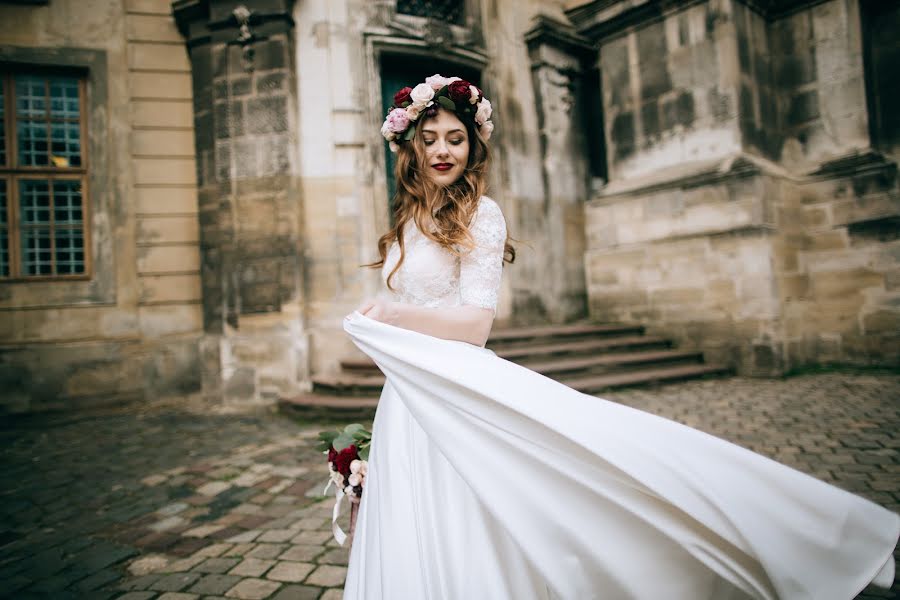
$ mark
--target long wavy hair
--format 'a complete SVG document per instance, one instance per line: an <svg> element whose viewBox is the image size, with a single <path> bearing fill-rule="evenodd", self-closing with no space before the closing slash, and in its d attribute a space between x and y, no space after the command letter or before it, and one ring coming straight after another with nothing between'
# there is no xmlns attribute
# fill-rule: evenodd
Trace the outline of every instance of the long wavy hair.
<svg viewBox="0 0 900 600"><path fill-rule="evenodd" d="M438 113L434 111L420 119L413 140L400 142L395 166L396 192L392 202L394 221L393 227L378 239L379 260L362 266L373 268L383 268L391 244L396 240L400 249L400 258L387 277L387 287L392 290L391 279L400 268L405 258L405 242L401 233L408 221L413 221L420 232L456 256L462 256L459 246L471 251L475 245L469 229L480 199L486 191L487 172L490 161L490 148L471 121L460 119L466 128L470 145L467 165L461 178L446 187L433 183L427 173L426 152L422 124ZM514 239L507 234L504 249L504 262L514 263L516 252L510 240Z"/></svg>

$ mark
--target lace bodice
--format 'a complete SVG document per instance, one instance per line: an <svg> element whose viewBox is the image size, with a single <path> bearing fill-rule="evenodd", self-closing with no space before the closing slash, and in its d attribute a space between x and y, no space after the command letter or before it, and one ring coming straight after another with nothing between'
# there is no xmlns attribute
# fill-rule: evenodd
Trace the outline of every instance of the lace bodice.
<svg viewBox="0 0 900 600"><path fill-rule="evenodd" d="M430 307L472 305L496 310L499 289L501 280L506 229L505 221L497 202L483 195L469 230L476 245L470 252L462 248L462 256L456 256L422 234L411 219L404 228L405 256L403 263L391 281L394 291L387 289L386 279L399 260L400 249L396 240L390 247L382 271L382 293L392 300Z"/></svg>

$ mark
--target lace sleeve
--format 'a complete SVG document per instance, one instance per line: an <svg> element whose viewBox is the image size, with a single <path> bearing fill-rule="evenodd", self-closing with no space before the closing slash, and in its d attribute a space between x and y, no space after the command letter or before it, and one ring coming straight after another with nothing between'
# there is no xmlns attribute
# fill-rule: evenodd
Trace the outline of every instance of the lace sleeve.
<svg viewBox="0 0 900 600"><path fill-rule="evenodd" d="M460 269L460 301L462 305L472 305L495 310L501 281L504 250L507 232L505 221L499 206L490 198L482 197L470 228L470 232L476 245L470 252L464 252L461 258Z"/></svg>

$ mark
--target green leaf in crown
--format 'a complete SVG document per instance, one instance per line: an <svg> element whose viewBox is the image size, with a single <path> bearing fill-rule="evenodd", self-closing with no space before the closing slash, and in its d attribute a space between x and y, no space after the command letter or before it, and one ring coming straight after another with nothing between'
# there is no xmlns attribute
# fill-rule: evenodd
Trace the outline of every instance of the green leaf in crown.
<svg viewBox="0 0 900 600"><path fill-rule="evenodd" d="M437 102L443 107L449 110L456 112L456 104L449 98L445 96L437 96Z"/></svg>

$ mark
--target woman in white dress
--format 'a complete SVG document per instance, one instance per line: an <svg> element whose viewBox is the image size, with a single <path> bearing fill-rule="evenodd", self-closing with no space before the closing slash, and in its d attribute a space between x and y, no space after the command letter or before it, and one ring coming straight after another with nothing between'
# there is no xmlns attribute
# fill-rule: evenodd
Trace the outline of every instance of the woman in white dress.
<svg viewBox="0 0 900 600"><path fill-rule="evenodd" d="M379 240L382 275L388 294L365 302L343 321L346 332L383 370L387 378L375 417L366 484L358 515L344 594L345 600L528 600L532 599L679 600L767 599L849 600L871 582L889 588L894 578L893 550L900 532L900 517L878 505L723 440L665 419L575 391L546 377L502 359L483 347L493 321L504 260L514 259L500 207L484 194L492 109L478 88L461 80L434 75L414 88L400 91L381 131L398 154L394 228Z"/></svg>

